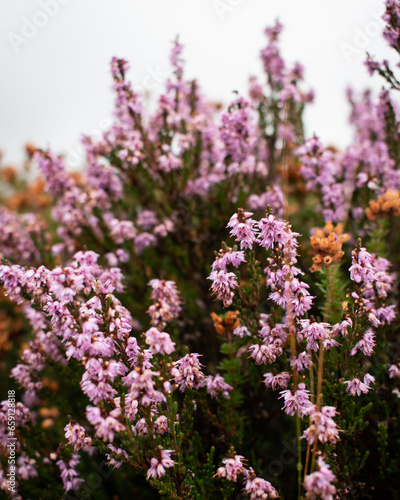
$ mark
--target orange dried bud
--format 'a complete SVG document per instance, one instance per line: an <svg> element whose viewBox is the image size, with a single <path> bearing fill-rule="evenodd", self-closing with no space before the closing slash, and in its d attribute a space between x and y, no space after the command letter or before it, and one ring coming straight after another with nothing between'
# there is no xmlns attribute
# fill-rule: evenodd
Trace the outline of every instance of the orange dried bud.
<svg viewBox="0 0 400 500"><path fill-rule="evenodd" d="M217 334L222 335L224 334L226 330L224 326L219 324L216 325L214 324L215 329L217 333Z"/></svg>
<svg viewBox="0 0 400 500"><path fill-rule="evenodd" d="M350 239L350 235L343 233L343 225L338 223L336 227L330 222L328 222L323 229L315 228L313 230L314 235L310 237L311 246L315 253L313 260L314 263L310 270L313 272L322 269L323 266L328 267L333 263L339 263L345 253L342 250L342 244Z"/></svg>
<svg viewBox="0 0 400 500"><path fill-rule="evenodd" d="M329 242L327 238L322 238L320 244L320 250L323 251L327 250L329 246Z"/></svg>
<svg viewBox="0 0 400 500"><path fill-rule="evenodd" d="M369 203L369 207L367 207L365 211L366 215L369 220L375 220L376 218L380 218L400 215L400 196L399 191L395 190L388 190L383 196L379 195L377 200L371 200Z"/></svg>
<svg viewBox="0 0 400 500"><path fill-rule="evenodd" d="M315 255L312 259L315 264L317 264L322 263L323 259L322 255L320 254L316 254L318 255Z"/></svg>
<svg viewBox="0 0 400 500"><path fill-rule="evenodd" d="M37 149L33 144L29 143L28 142L25 146L25 150L28 156L31 158L37 150Z"/></svg>
<svg viewBox="0 0 400 500"><path fill-rule="evenodd" d="M311 245L314 249L319 249L320 242L320 238L317 238L316 236L312 236L310 237Z"/></svg>

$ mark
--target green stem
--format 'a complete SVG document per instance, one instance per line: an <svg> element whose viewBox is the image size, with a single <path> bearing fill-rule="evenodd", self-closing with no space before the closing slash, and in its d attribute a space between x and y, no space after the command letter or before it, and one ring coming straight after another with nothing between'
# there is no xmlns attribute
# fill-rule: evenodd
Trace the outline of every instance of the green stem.
<svg viewBox="0 0 400 500"><path fill-rule="evenodd" d="M337 266L327 268L327 275L328 283L327 298L325 304L323 319L324 322L328 322L329 320L331 310L334 296L334 285L336 281L337 272L338 268Z"/></svg>
<svg viewBox="0 0 400 500"><path fill-rule="evenodd" d="M301 500L302 492L302 463L301 446L301 442L300 438L301 434L301 424L299 415L296 412L296 426L297 448L297 460L298 482L298 500Z"/></svg>

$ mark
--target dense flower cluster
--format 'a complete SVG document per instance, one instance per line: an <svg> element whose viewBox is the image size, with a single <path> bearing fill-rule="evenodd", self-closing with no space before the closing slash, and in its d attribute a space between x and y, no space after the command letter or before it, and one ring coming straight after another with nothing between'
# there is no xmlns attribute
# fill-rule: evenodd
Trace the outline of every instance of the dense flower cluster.
<svg viewBox="0 0 400 500"><path fill-rule="evenodd" d="M229 106L207 102L197 81L186 81L182 44L174 42L170 59L173 72L150 115L144 107L142 96L127 79L128 61L112 58L111 69L115 99L114 123L98 137L83 137L86 167L80 174L67 171L64 159L48 150L28 147L28 162L39 168L38 200L29 200L32 189L11 180L0 213L0 368L2 386L12 388L0 406L0 487L11 498L105 497L93 484L93 468L102 472L104 491L152 499L156 489L163 498L297 498L333 500L338 495L355 499L377 494L386 499L394 495L400 471L392 443L398 442L399 353L396 281L400 264L397 250L400 179L400 115L389 90L383 89L377 99L368 91L358 98L349 90L354 138L344 152L325 146L317 136L305 139L301 113L314 94L303 89L303 66L287 66L279 51L280 22L266 29L267 44L260 55L267 82L251 77L248 96L235 95ZM399 2L386 0L384 38L399 53ZM400 87L387 62L380 64L368 58L367 66L388 80L393 89ZM13 179L0 164L0 180ZM15 460L10 462L10 443L15 441ZM16 478L10 491L9 475Z"/></svg>

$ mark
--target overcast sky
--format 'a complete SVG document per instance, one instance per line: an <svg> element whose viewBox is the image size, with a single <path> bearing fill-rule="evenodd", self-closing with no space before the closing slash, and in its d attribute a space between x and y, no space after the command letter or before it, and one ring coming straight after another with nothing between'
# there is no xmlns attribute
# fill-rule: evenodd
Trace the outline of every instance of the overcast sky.
<svg viewBox="0 0 400 500"><path fill-rule="evenodd" d="M80 153L79 138L81 133L89 133L104 128L110 122L113 98L108 64L112 56L125 57L131 64L130 77L136 87L142 87L157 95L169 70L168 56L172 40L178 35L184 45L188 76L197 78L210 99L229 103L234 89L245 93L249 74L261 75L260 51L266 40L262 30L277 18L283 23L282 52L288 62L300 61L305 67L305 81L316 91L316 99L306 115L306 131L309 136L315 132L325 141L342 147L349 143L351 131L347 123L348 108L344 90L349 86L360 90L369 87L379 90L382 83L379 77L370 78L363 64L366 51L379 57L387 57L388 51L379 34L382 28L378 21L385 8L382 0L243 0L0 0L0 147L5 153L5 163L18 163L23 159L23 145L29 141L41 147L49 146L57 152L67 154L72 167L78 161Z"/></svg>

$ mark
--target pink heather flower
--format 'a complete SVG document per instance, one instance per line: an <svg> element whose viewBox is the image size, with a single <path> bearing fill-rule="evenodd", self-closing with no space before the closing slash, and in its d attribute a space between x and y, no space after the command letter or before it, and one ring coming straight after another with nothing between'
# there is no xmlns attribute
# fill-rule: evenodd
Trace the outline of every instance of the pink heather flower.
<svg viewBox="0 0 400 500"><path fill-rule="evenodd" d="M369 374L365 374L364 378L362 383L357 377L350 381L344 381L345 384L347 384L347 390L351 396L355 396L355 395L359 396L363 393L368 393L372 389L370 386L371 383L375 383L375 378Z"/></svg>
<svg viewBox="0 0 400 500"><path fill-rule="evenodd" d="M313 500L317 500L321 498L323 500L334 500L334 496L336 493L336 488L332 483L336 481L336 477L330 469L329 465L326 464L323 457L319 457L317 462L318 462L319 471L316 471L311 474L306 476L304 483L304 487L306 491L306 499Z"/></svg>
<svg viewBox="0 0 400 500"><path fill-rule="evenodd" d="M212 397L217 399L220 395L226 399L230 399L229 391L233 390L233 387L225 382L224 378L220 374L216 374L215 377L211 376L206 377L206 383L207 393L211 395Z"/></svg>
<svg viewBox="0 0 400 500"><path fill-rule="evenodd" d="M312 365L313 365L310 354L309 354L305 351L304 351L299 354L297 358L292 358L290 362L292 368L296 367L297 372L300 372L306 369L307 369Z"/></svg>
<svg viewBox="0 0 400 500"><path fill-rule="evenodd" d="M335 407L327 406L322 407L321 411L317 412L317 408L314 404L309 414L310 422L309 428L303 433L302 438L306 438L312 445L316 439L323 443L336 443L339 437L337 426L332 418L337 414Z"/></svg>
<svg viewBox="0 0 400 500"><path fill-rule="evenodd" d="M275 362L277 357L279 357L282 353L282 343L281 339L277 338L270 337L265 343L260 345L256 344L251 345L248 349L250 353L250 357L254 359L256 364L260 364L271 363Z"/></svg>
<svg viewBox="0 0 400 500"><path fill-rule="evenodd" d="M154 458L154 456L151 460L151 466L147 473L147 480L151 477L155 478L157 477L161 477L165 475L165 469L173 467L175 463L174 462L171 457L171 453L175 450L165 450L161 449L160 459Z"/></svg>
<svg viewBox="0 0 400 500"><path fill-rule="evenodd" d="M114 455L119 455L122 459L128 461L129 457L128 453L124 450L120 448L117 448L111 444L109 444L108 447ZM123 462L112 458L110 454L107 454L108 464L114 468L115 469L119 469L123 464Z"/></svg>
<svg viewBox="0 0 400 500"><path fill-rule="evenodd" d="M232 304L233 297L234 295L233 291L238 285L237 278L235 274L231 272L226 272L221 270L219 271L212 271L208 279L212 280L212 284L210 288L213 293L217 295L217 299L223 301L224 307L227 307Z"/></svg>
<svg viewBox="0 0 400 500"><path fill-rule="evenodd" d="M243 463L244 457L240 455L236 455L232 458L225 458L222 460L223 466L219 467L217 471L216 475L221 478L225 478L230 481L236 482L238 475L243 473L245 469Z"/></svg>
<svg viewBox="0 0 400 500"><path fill-rule="evenodd" d="M400 378L400 370L398 366L393 364L393 365L390 366L388 370L390 379L391 378Z"/></svg>
<svg viewBox="0 0 400 500"><path fill-rule="evenodd" d="M154 384L153 377L158 375L149 368L145 368L145 362L139 370L138 366L123 378L123 382L128 388L131 400L139 400L141 397L141 403L145 406L149 406L153 403L159 403L166 400L163 393L155 389Z"/></svg>
<svg viewBox="0 0 400 500"><path fill-rule="evenodd" d="M368 285L376 281L376 270L373 265L373 258L371 254L367 252L363 246L362 248L356 248L352 253L352 266L349 268L350 272L350 278L357 283L363 283L364 285Z"/></svg>
<svg viewBox="0 0 400 500"><path fill-rule="evenodd" d="M244 472L244 479L245 483L244 492L250 496L250 500L263 500L279 498L279 495L275 488L267 481L263 479L256 476L253 469L250 467L248 471L246 469Z"/></svg>
<svg viewBox="0 0 400 500"><path fill-rule="evenodd" d="M135 253L140 256L146 248L153 246L155 246L157 242L157 239L152 233L144 232L135 237L134 242Z"/></svg>
<svg viewBox="0 0 400 500"><path fill-rule="evenodd" d="M167 417L163 415L162 415L158 417L157 418L154 423L154 432L158 434L163 434L169 430Z"/></svg>
<svg viewBox="0 0 400 500"><path fill-rule="evenodd" d="M152 327L146 332L146 336L145 340L146 344L150 345L151 352L155 354L158 353L167 354L171 354L175 349L175 342L172 342L169 334L165 332L160 332L156 327Z"/></svg>
<svg viewBox="0 0 400 500"><path fill-rule="evenodd" d="M148 433L148 426L145 418L140 418L142 419L139 419L135 426L135 429L138 435L147 435Z"/></svg>
<svg viewBox="0 0 400 500"><path fill-rule="evenodd" d="M137 218L137 225L139 225L144 231L148 231L158 224L158 221L155 212L151 210L143 210L138 213Z"/></svg>
<svg viewBox="0 0 400 500"><path fill-rule="evenodd" d="M288 384L290 380L290 376L288 372L283 372L276 375L272 373L268 373L264 374L264 382L267 388L268 387L273 389L271 390L276 390L284 388L287 388Z"/></svg>
<svg viewBox="0 0 400 500"><path fill-rule="evenodd" d="M149 308L148 313L151 318L151 324L156 327L161 329L165 327L165 324L170 322L174 319L178 317L182 309L180 297L175 282L171 281L166 281L157 279L153 279L147 284L152 287L151 299L154 304Z"/></svg>
<svg viewBox="0 0 400 500"><path fill-rule="evenodd" d="M374 333L371 329L368 329L364 334L362 339L359 341L357 343L351 351L349 355L353 356L359 351L363 352L364 355L369 356L373 353L373 350L376 343L374 339L375 338L375 334Z"/></svg>
<svg viewBox="0 0 400 500"><path fill-rule="evenodd" d="M256 144L255 127L252 110L250 103L242 97L238 97L230 105L227 112L222 113L220 116L221 123L220 130L220 139L224 147L224 156L230 163L228 171L230 173L239 171L240 168L245 170L247 164L253 164L255 159L252 153Z"/></svg>
<svg viewBox="0 0 400 500"><path fill-rule="evenodd" d="M215 271L221 270L223 271L227 271L227 265L231 265L237 269L241 263L246 262L245 256L244 255L244 251L233 251L230 249L228 250L222 250L218 255L212 265L212 270Z"/></svg>
<svg viewBox="0 0 400 500"><path fill-rule="evenodd" d="M29 409L21 402L17 402L14 407L15 415L14 413L15 421L15 427L24 426L28 422L32 421L32 415ZM7 418L9 407L10 409L10 404L8 400L5 400L0 403L0 426L7 428L7 422L8 418Z"/></svg>
<svg viewBox="0 0 400 500"><path fill-rule="evenodd" d="M232 334L241 338L246 337L244 336L249 336L251 335L247 327L242 325L242 326L237 327L233 330Z"/></svg>
<svg viewBox="0 0 400 500"><path fill-rule="evenodd" d="M201 364L197 359L201 356L196 353L192 353L186 355L175 363L174 361L174 366L171 370L171 374L174 378L175 382L179 387L181 392L184 392L186 388L191 389L198 389L204 386L205 382L204 374L201 371Z"/></svg>
<svg viewBox="0 0 400 500"><path fill-rule="evenodd" d="M296 413L302 418L310 413L313 407L312 403L310 402L309 397L310 391L306 390L304 382L298 385L298 390L293 393L289 390L281 391L282 396L281 394L280 398L284 398L284 409L286 414L292 416Z"/></svg>
<svg viewBox="0 0 400 500"><path fill-rule="evenodd" d="M65 433L65 436L69 442L69 444L73 446L74 451L78 451L82 449L88 451L92 444L92 439L86 436L86 431L81 425L69 423L64 429Z"/></svg>
<svg viewBox="0 0 400 500"><path fill-rule="evenodd" d="M120 220L115 218L111 218L106 222L110 230L110 235L112 239L116 244L121 245L126 241L135 240L136 245L137 230L134 225L132 221L128 220Z"/></svg>
<svg viewBox="0 0 400 500"><path fill-rule="evenodd" d="M239 209L237 213L233 215L227 225L227 227L231 227L230 235L236 237L236 241L240 242L240 247L243 251L243 249L251 249L256 238L255 232L256 232L255 226L257 222L250 218L254 214L251 212L244 212L243 209Z"/></svg>
<svg viewBox="0 0 400 500"><path fill-rule="evenodd" d="M76 468L79 463L79 458L80 458L78 454L73 454L72 459L68 461L68 463L62 460L58 460L56 463L59 468L61 472L61 478L63 482L63 487L66 492L72 490L77 490L84 481L83 479L78 477L78 473L76 470Z"/></svg>
<svg viewBox="0 0 400 500"><path fill-rule="evenodd" d="M340 334L344 337L348 336L348 328L352 328L353 324L351 318L346 318L340 323L338 323L332 326L332 335L335 337Z"/></svg>
<svg viewBox="0 0 400 500"><path fill-rule="evenodd" d="M389 306L381 307L376 309L375 312L379 320L382 324L390 324L394 320L396 316L395 305L391 305Z"/></svg>
<svg viewBox="0 0 400 500"><path fill-rule="evenodd" d="M37 477L38 473L35 467L36 460L28 457L24 452L22 455L18 457L16 462L17 468L17 472L16 470L17 477L25 481L32 477Z"/></svg>
<svg viewBox="0 0 400 500"><path fill-rule="evenodd" d="M260 246L265 247L267 250L274 247L275 242L281 250L282 250L286 240L287 236L288 225L287 222L277 220L272 214L268 214L265 218L261 219L257 224L257 225L260 230L260 232L257 238Z"/></svg>
<svg viewBox="0 0 400 500"><path fill-rule="evenodd" d="M114 439L115 433L121 432L125 430L125 426L119 422L114 417L110 415L105 418L102 417L100 408L96 407L92 407L88 406L86 409L86 416L90 424L94 426L96 430L96 436L101 439L107 443L112 443Z"/></svg>
<svg viewBox="0 0 400 500"><path fill-rule="evenodd" d="M330 326L328 323L320 323L313 321L309 319L300 320L300 322L302 329L297 335L299 340L305 339L307 342L307 349L310 349L316 351L319 349L319 342L322 341L324 342L324 347L327 348L328 342L330 339L330 335L331 335L329 330Z"/></svg>

